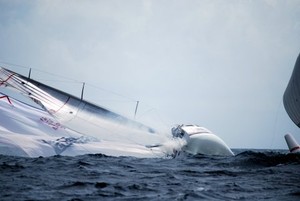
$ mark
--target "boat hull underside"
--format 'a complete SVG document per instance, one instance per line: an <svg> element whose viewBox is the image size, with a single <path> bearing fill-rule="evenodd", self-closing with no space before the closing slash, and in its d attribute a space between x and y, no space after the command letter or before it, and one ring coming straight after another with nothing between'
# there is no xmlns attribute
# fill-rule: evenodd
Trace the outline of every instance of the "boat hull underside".
<svg viewBox="0 0 300 201"><path fill-rule="evenodd" d="M184 151L188 153L193 155L197 154L212 155L229 156L233 156L234 155L230 148L226 145L224 141L217 136L211 133L206 133L208 134L197 134L191 135L186 146L185 145Z"/></svg>

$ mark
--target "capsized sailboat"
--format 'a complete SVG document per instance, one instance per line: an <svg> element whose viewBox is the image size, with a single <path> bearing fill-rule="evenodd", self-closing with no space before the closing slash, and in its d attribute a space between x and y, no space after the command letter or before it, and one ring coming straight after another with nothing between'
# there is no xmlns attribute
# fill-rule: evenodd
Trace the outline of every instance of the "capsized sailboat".
<svg viewBox="0 0 300 201"><path fill-rule="evenodd" d="M138 122L123 116L97 105L84 100L82 95L80 98L32 79L24 76L2 67L0 70L0 87L8 88L22 94L34 102L35 106L13 98L3 93L0 94L0 109L1 114L0 133L0 154L5 154L34 157L41 156L49 156L58 154L63 155L80 155L90 153L100 153L113 156L156 157L165 157L173 156L182 151L193 154L226 155L234 155L224 142L219 138L210 132L202 133L190 133L187 126L181 126L179 130L184 131L185 138L174 135L175 129L172 135L163 135L150 127ZM149 146L151 143L160 146Z"/></svg>

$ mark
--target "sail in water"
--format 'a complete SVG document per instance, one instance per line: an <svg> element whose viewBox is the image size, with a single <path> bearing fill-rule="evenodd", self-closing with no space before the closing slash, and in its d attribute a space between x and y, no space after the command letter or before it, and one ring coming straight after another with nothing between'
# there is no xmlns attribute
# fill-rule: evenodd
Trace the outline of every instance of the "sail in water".
<svg viewBox="0 0 300 201"><path fill-rule="evenodd" d="M159 143L162 139L153 129L143 124L122 116L107 109L94 104L80 98L72 95L60 90L44 84L28 77L26 77L17 73L2 67L0 70L0 87L9 87L15 89L24 95L29 97L42 107L58 121L65 126L79 133L105 140L110 140L143 144Z"/></svg>
<svg viewBox="0 0 300 201"><path fill-rule="evenodd" d="M28 97L41 107L39 108L33 107L19 100L11 98L4 93L0 93L0 112L0 154L9 154L23 156L48 156L57 154L64 155L77 155L89 153L100 153L112 156L158 157L171 157L176 156L182 151L192 154L201 154L231 156L233 154L225 143L218 138L212 133L191 133L187 131L188 138L183 138L169 135L156 132L151 128L134 120L125 117L95 104L89 102L83 99L83 92L80 98L60 90L19 74L5 68L0 68L0 87L4 87L15 90ZM198 126L185 126L184 128L198 128ZM139 101L137 103L135 113L136 114Z"/></svg>

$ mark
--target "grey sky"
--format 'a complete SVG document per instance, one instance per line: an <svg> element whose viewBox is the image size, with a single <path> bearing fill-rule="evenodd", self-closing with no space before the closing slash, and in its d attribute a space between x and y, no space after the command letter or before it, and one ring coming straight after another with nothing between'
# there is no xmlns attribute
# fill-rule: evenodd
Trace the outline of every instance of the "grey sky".
<svg viewBox="0 0 300 201"><path fill-rule="evenodd" d="M144 1L140 0L116 1L12 1L0 0L0 61L13 63L87 82L86 99L111 108L113 110L129 116L133 115L136 100L140 100L140 108L137 119L143 121L150 116L158 123L169 129L173 124L190 123L198 124L208 128L221 137L230 147L247 148L286 148L283 135L288 132L293 134L300 143L299 130L288 117L282 105L282 97L300 50L300 1L269 0L261 1L194 1L162 0ZM73 93L80 93L80 83L74 84L56 82L63 90ZM33 78L44 78L33 71ZM13 70L22 71L12 66ZM123 96L114 95L111 91Z"/></svg>

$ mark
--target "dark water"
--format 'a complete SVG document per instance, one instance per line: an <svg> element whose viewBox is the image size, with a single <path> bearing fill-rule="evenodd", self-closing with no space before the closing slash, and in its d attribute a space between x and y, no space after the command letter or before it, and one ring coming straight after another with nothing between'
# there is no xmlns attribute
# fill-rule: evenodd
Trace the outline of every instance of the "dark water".
<svg viewBox="0 0 300 201"><path fill-rule="evenodd" d="M300 200L300 155L288 154L284 152L263 150L257 151L247 151L235 150L236 157L218 157L181 155L174 159L143 159L128 157L108 157L101 154L72 157L58 156L42 158L27 158L7 156L0 156L0 200Z"/></svg>

